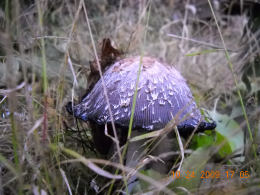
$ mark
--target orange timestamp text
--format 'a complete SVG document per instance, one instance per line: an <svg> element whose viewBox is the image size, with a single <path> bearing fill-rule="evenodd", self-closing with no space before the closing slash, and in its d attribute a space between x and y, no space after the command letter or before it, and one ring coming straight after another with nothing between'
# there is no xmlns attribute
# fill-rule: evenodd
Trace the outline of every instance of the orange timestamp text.
<svg viewBox="0 0 260 195"><path fill-rule="evenodd" d="M249 172L247 171L242 171L236 172L233 170L222 171L214 170L208 170L206 171L200 171L199 176L202 179L217 179L221 178L232 179L234 175L238 175L241 179L249 178L250 176ZM197 177L198 174L199 173L193 170L192 171L186 170L188 171L172 171L173 180L174 179L184 178L189 179Z"/></svg>

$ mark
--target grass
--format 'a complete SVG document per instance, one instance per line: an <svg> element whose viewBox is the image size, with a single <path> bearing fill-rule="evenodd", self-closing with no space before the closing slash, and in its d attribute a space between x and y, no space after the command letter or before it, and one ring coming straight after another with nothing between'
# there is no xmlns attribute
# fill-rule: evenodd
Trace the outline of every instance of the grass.
<svg viewBox="0 0 260 195"><path fill-rule="evenodd" d="M229 53L227 50L227 48L224 39L217 21L216 16L213 10L211 2L208 0L211 11L217 26L218 31L221 38L221 40L223 44L224 49L227 61L232 74L235 85L236 89L237 87L237 92L242 109L245 120L247 125L247 128L249 135L250 140L253 144L253 140L252 131L249 122L248 117L243 100L241 94L241 93L238 87L237 75L234 72L233 64L232 64ZM254 143L252 146L254 155L256 159L258 158L257 155L256 149Z"/></svg>
<svg viewBox="0 0 260 195"><path fill-rule="evenodd" d="M240 182L238 174L231 180L223 179L225 184L212 179L210 184L202 184L200 178L192 178L195 180L179 182L170 175L159 175L148 171L140 171L136 174L143 182L139 184L142 190L155 191L159 189L166 194L179 193L186 191L193 192L210 193L220 189L229 193L252 191L259 189L259 178L258 141L259 115L258 90L252 91L247 88L240 88L244 81L240 78L247 76L252 85L260 78L255 70L253 76L240 69L245 63L240 61L239 57L244 51L239 44L244 28L241 21L245 21L245 16L224 15L213 10L210 1L206 2L214 17L210 20L200 17L199 12L192 13L193 6L183 3L171 3L174 1L96 1L36 1L16 1L15 5L6 0L0 3L0 60L1 65L0 76L0 130L0 194L37 194L45 192L49 194L94 194L104 187L103 193L114 190L122 178L125 182L122 186L126 185L126 176L132 169L123 166L126 149L121 149L116 137L117 151L120 161L116 163L96 153L91 141L91 131L87 124L77 121L67 113L64 107L68 101L75 100L76 103L85 92L89 70L89 61L99 57L100 42L106 37L111 38L115 47L126 52L126 56L139 55L150 55L174 65L187 80L199 105L220 114L230 116L227 120L238 124L237 132L247 128L249 136L243 144L246 149L241 155L245 159L241 161L234 160L234 150L222 159L218 152L231 142L229 138L221 140L219 145L201 149L192 147L193 138L187 149L185 142L181 152L176 153L181 162L177 161L176 166L186 171L193 165L206 170L207 166L212 166L210 170L228 166L241 171L249 171L251 177ZM128 139L130 139L134 111L133 105ZM256 98L252 107L248 106L250 97ZM153 135L149 135L155 143L160 137ZM236 135L235 127L228 129ZM144 139L142 137L131 138L131 140ZM251 56L250 48L245 55ZM113 178L117 185L111 185ZM121 170L114 173L109 170ZM204 157L203 152L210 156ZM156 187L151 189L148 184ZM212 109L215 103L217 109Z"/></svg>

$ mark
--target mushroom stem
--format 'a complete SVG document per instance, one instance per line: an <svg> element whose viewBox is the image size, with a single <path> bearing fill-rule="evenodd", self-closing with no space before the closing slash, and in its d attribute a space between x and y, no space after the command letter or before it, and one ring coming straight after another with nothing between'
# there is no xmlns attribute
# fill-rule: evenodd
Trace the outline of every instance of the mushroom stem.
<svg viewBox="0 0 260 195"><path fill-rule="evenodd" d="M145 145L144 146L146 140L148 139L144 139L142 140L136 141L134 142L130 142L128 145L127 151L125 159L125 165L128 167L134 168L136 170L134 173L130 173L130 175L132 175L127 182L128 193L131 193L136 185L137 185L138 180L136 175L135 172L137 171L138 167L138 165L140 161L146 152L147 149ZM144 133L137 130L136 130L132 132L131 136L134 137L142 135Z"/></svg>
<svg viewBox="0 0 260 195"><path fill-rule="evenodd" d="M151 169L163 174L167 174L173 164L174 160L172 155L166 155L162 158L159 158L159 155L162 156L162 154L168 154L173 151L178 151L178 144L175 138L172 133L168 133L161 136L154 138L153 143L149 142L148 138L137 141L131 142L128 145L125 165L128 167L134 168L135 172L130 173L130 177L127 182L127 193L132 193L138 183L138 179L136 175L137 170L144 169L148 165ZM136 130L132 132L132 137L143 135L142 131Z"/></svg>

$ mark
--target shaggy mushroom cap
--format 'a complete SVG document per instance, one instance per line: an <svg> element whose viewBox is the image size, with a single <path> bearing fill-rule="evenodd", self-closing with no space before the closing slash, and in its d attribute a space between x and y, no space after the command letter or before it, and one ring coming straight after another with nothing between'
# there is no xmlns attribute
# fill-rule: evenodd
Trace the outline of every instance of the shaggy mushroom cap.
<svg viewBox="0 0 260 195"><path fill-rule="evenodd" d="M142 57L142 68L139 81L138 88L135 111L134 116L133 129L141 129L150 131L164 128L168 122L175 118L180 134L185 134L190 132L197 127L199 131L214 129L217 125L214 123L207 123L201 115L193 99L191 92L184 79L181 75L174 67L150 57ZM117 61L113 64L104 72L103 76L106 87L111 108L115 124L121 127L127 127L129 124L137 75L140 62L140 56L127 58ZM67 106L68 111L72 113L76 117L85 121L90 121L100 125L111 123L111 119L109 114L108 105L104 94L104 90L100 79L93 88L83 99L81 103L73 107L71 104Z"/></svg>

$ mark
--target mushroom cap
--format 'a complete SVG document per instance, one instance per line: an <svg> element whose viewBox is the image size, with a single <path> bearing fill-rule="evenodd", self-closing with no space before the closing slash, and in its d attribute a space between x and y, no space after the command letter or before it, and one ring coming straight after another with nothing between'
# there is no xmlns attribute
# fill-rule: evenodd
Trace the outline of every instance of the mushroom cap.
<svg viewBox="0 0 260 195"><path fill-rule="evenodd" d="M122 127L127 127L129 124L134 93L135 91L139 65L141 62L142 66L137 91L137 97L133 125L133 129L153 130L157 130L165 127L168 122L175 118L179 131L189 131L198 126L198 130L215 129L215 123L208 123L204 121L193 99L192 93L187 85L185 80L175 68L152 57L143 57L137 56L135 57L130 57L117 61L113 64L104 72L103 77L107 91L110 104L115 124ZM109 112L108 105L105 97L101 79L100 78L93 88L83 99L79 104L73 107L71 105L66 108L76 117L86 121L90 121L102 125L107 123L111 123L111 118Z"/></svg>

